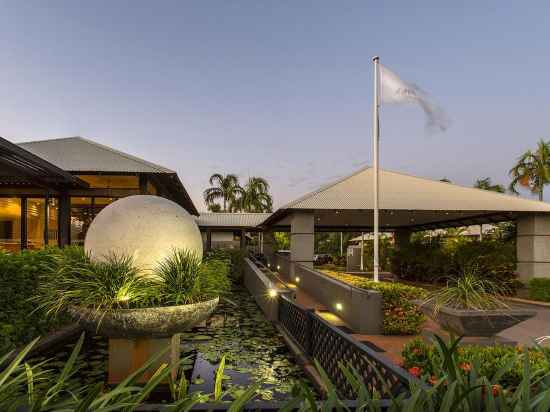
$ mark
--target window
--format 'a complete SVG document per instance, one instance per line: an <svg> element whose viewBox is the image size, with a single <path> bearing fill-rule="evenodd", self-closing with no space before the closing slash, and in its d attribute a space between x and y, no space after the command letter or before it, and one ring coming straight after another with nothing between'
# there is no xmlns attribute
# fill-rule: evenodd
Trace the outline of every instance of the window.
<svg viewBox="0 0 550 412"><path fill-rule="evenodd" d="M122 189L140 189L139 181L139 177L136 175L78 175L77 177L89 184L91 188L99 188Z"/></svg>
<svg viewBox="0 0 550 412"><path fill-rule="evenodd" d="M21 198L0 198L0 248L4 250L13 251L19 251L21 248Z"/></svg>
<svg viewBox="0 0 550 412"><path fill-rule="evenodd" d="M71 231L70 236L71 240L71 244L83 245L84 243L86 233L92 221L99 212L105 207L116 200L118 198L106 197L71 197Z"/></svg>
<svg viewBox="0 0 550 412"><path fill-rule="evenodd" d="M71 201L70 223L71 221L70 234L71 244L83 245L86 232L94 217L92 209L92 197L71 197L70 203Z"/></svg>
<svg viewBox="0 0 550 412"><path fill-rule="evenodd" d="M44 247L45 223L45 198L28 198L27 201L27 247L30 249L39 249Z"/></svg>
<svg viewBox="0 0 550 412"><path fill-rule="evenodd" d="M56 198L49 198L48 209L48 246L55 246L59 245L59 200Z"/></svg>

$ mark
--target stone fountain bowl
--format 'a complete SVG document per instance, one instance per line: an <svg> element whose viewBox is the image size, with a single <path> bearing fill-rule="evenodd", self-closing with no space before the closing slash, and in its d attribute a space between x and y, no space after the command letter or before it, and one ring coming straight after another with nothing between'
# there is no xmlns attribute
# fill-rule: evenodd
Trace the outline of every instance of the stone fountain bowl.
<svg viewBox="0 0 550 412"><path fill-rule="evenodd" d="M132 309L118 309L105 313L98 313L91 309L78 306L71 306L67 309L71 317L80 323L82 327L92 333L112 338L130 338L147 337L154 338L169 337L175 334L188 330L199 323L209 318L219 303L219 298L192 304L173 306Z"/></svg>
<svg viewBox="0 0 550 412"><path fill-rule="evenodd" d="M537 311L522 309L509 309L487 310L482 311L474 310L462 310L443 306L434 316L433 309L433 305L427 304L421 301L414 301L423 313L434 320L444 329L452 332L460 336L490 337L495 335L506 329L535 316Z"/></svg>

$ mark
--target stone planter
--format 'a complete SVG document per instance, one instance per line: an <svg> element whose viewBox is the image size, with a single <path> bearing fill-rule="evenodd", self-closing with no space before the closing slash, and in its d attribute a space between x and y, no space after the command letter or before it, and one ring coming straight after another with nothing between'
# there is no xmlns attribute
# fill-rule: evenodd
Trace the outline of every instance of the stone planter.
<svg viewBox="0 0 550 412"><path fill-rule="evenodd" d="M433 314L433 305L423 303L419 301L414 301L423 313L434 320L444 329L461 336L491 337L506 329L535 316L536 312L531 310L517 309L505 309L480 311L474 310L462 310L446 307L442 307L437 314Z"/></svg>
<svg viewBox="0 0 550 412"><path fill-rule="evenodd" d="M75 306L68 307L69 314L87 330L95 334L99 334L111 338L139 338L143 337L156 338L169 337L175 334L189 329L208 318L212 314L219 302L219 298L193 304L174 306L133 309L118 309L104 314L98 313L91 309Z"/></svg>

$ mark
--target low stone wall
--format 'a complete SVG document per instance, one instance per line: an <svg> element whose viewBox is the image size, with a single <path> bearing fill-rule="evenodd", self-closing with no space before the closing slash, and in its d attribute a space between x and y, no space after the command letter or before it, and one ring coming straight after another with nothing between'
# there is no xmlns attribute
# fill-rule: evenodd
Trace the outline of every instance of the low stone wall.
<svg viewBox="0 0 550 412"><path fill-rule="evenodd" d="M297 264L295 268L295 272L299 279L298 287L313 298L328 308L332 312L339 316L353 329L355 333L366 334L381 334L383 325L382 294L377 291L367 290L358 288L332 278L322 273L305 266Z"/></svg>
<svg viewBox="0 0 550 412"><path fill-rule="evenodd" d="M279 294L288 294L292 296L293 292L285 288L280 288L276 279L270 279L270 277L261 271L259 267L254 262L248 258L245 259L244 276L244 285L253 297L258 305L261 309L268 320L273 321L278 321L278 304L279 300L275 297L269 296L269 290L275 290Z"/></svg>
<svg viewBox="0 0 550 412"><path fill-rule="evenodd" d="M289 254L275 253L274 256L274 260L273 264L272 269L278 272L283 279L287 281L291 281L290 276L290 267L291 263Z"/></svg>

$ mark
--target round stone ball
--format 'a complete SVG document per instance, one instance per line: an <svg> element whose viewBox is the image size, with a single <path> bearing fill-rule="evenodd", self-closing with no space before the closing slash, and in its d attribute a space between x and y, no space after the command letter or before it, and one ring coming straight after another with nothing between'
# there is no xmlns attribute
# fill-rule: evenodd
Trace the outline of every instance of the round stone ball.
<svg viewBox="0 0 550 412"><path fill-rule="evenodd" d="M158 263L171 254L174 249L187 249L202 258L203 246L201 235L195 220L187 211L173 201L161 197L149 195L136 195L119 199L109 205L99 212L92 222L86 234L84 246L85 250L90 256L92 260L101 261L111 254L132 256L137 267L145 271L149 271L155 268Z"/></svg>

